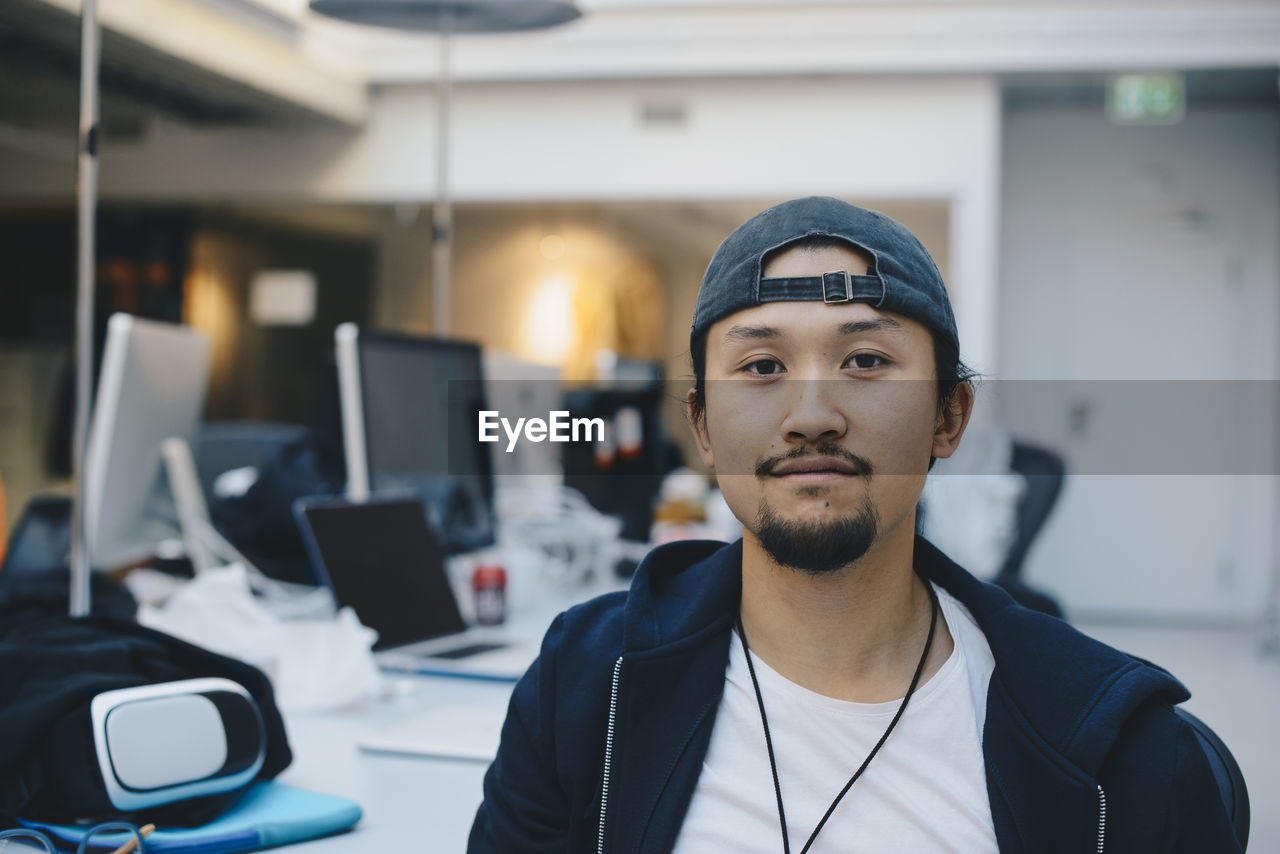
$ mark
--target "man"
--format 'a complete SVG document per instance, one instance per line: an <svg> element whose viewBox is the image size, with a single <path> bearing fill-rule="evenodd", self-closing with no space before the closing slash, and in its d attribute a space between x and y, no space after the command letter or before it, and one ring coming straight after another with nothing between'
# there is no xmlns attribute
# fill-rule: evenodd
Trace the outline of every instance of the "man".
<svg viewBox="0 0 1280 854"><path fill-rule="evenodd" d="M547 633L541 657L517 686L471 837L472 852L957 852L1227 852L1240 850L1195 734L1172 710L1188 693L1166 672L1097 643L1058 620L1020 608L998 589L977 581L914 533L915 510L929 465L958 447L973 404L951 308L936 266L913 234L886 217L827 198L806 198L771 207L730 234L711 261L698 296L690 337L696 385L689 395L690 422L699 450L744 530L738 544L680 543L657 549L642 564L628 593L603 597L562 614Z"/></svg>

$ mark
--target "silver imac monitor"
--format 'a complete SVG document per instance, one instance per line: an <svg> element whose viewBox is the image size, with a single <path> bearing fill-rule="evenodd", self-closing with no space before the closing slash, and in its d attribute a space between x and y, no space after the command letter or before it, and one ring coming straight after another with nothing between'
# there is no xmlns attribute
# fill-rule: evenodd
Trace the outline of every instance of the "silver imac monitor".
<svg viewBox="0 0 1280 854"><path fill-rule="evenodd" d="M476 441L478 411L486 409L481 349L477 344L454 340L362 331L352 322L337 326L335 336L347 476L347 498L357 502L367 501L372 493L413 492L421 497L429 521L445 554L455 554L492 546L496 541L493 468L488 445Z"/></svg>
<svg viewBox="0 0 1280 854"><path fill-rule="evenodd" d="M110 316L85 459L85 535L90 565L101 570L132 564L151 555L160 541L179 537L181 533L162 457L162 444L171 437L193 442L198 431L210 366L211 346L207 337L192 328L119 314Z"/></svg>

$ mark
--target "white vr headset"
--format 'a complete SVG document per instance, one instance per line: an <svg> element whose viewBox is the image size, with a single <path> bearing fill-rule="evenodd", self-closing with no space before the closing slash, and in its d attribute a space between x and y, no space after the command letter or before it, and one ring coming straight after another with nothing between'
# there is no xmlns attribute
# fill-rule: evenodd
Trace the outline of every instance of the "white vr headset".
<svg viewBox="0 0 1280 854"><path fill-rule="evenodd" d="M248 786L262 768L266 754L266 733L258 704L242 685L224 678L199 678L106 691L91 698L89 713L97 765L109 803L101 806L124 812L135 812L194 798L223 794Z"/></svg>

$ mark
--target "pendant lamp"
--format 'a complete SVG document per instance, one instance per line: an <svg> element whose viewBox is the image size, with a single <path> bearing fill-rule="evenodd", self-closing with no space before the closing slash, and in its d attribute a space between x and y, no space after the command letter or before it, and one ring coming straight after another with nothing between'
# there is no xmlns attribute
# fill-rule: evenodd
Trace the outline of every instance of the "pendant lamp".
<svg viewBox="0 0 1280 854"><path fill-rule="evenodd" d="M432 285L432 330L438 337L449 335L451 304L452 207L448 183L449 145L452 87L450 52L452 35L459 33L497 33L549 28L575 20L581 14L573 2L562 0L311 0L310 8L320 14L357 24L406 30L436 32L439 36L439 65L437 83L437 116L436 199L433 206Z"/></svg>

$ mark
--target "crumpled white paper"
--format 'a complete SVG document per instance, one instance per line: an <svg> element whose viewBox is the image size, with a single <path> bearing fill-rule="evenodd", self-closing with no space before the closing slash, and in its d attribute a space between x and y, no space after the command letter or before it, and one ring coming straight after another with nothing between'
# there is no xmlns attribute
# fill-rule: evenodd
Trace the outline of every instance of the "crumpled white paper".
<svg viewBox="0 0 1280 854"><path fill-rule="evenodd" d="M278 705L285 710L302 711L333 709L380 696L384 685L371 651L377 633L361 624L349 607L328 618L282 620L253 596L244 566L235 564L203 572L177 589L161 606L143 604L138 610L139 623L219 653L242 660L261 668L272 681Z"/></svg>

